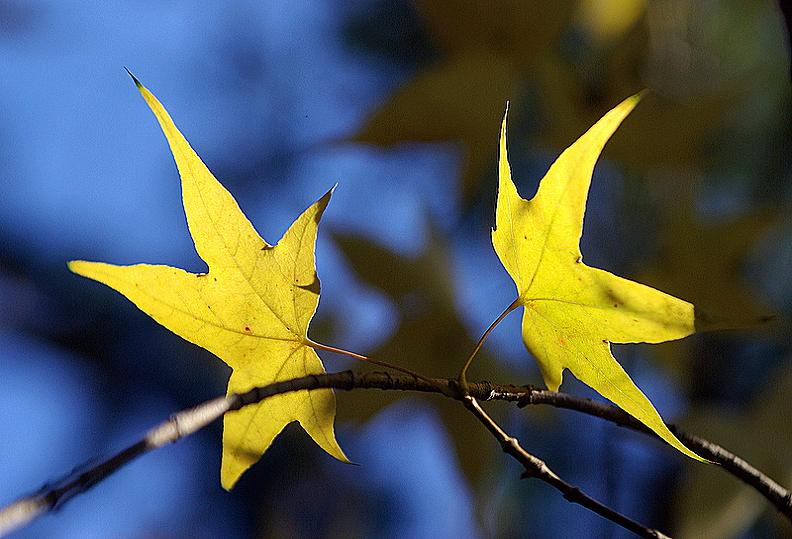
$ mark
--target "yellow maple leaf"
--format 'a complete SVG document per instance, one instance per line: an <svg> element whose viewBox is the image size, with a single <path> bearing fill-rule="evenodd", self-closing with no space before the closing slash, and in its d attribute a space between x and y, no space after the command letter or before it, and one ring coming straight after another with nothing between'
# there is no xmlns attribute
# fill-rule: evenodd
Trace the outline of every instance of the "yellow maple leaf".
<svg viewBox="0 0 792 539"><path fill-rule="evenodd" d="M157 119L168 141L181 177L183 202L190 232L198 253L210 268L208 273L194 274L174 267L144 264L125 266L73 260L68 266L73 272L103 283L124 295L143 311L165 327L189 341L212 352L232 368L227 393L238 393L276 381L325 372L323 366L307 336L308 327L319 302L319 283L315 268L315 244L319 220L332 195L332 189L302 213L275 246L268 245L255 230L229 192L219 183L190 146L159 101L135 79L136 85ZM229 490L245 470L255 463L287 424L297 421L322 448L337 459L347 461L334 435L335 398L331 389L283 394L225 415L224 421L221 484Z"/></svg>
<svg viewBox="0 0 792 539"><path fill-rule="evenodd" d="M560 155L542 180L534 198L526 201L520 197L512 180L506 147L506 120L504 116L500 140L499 183L495 228L492 233L493 246L503 265L516 283L519 296L513 307L524 306L522 329L524 342L538 362L547 387L553 391L559 389L564 369L639 420L679 451L697 460L703 460L683 445L668 429L657 411L612 355L610 348L611 343L661 342L681 338L695 332L694 305L654 289L584 264L579 247L587 196L594 166L606 142L639 100L640 94L627 99L607 114Z"/></svg>

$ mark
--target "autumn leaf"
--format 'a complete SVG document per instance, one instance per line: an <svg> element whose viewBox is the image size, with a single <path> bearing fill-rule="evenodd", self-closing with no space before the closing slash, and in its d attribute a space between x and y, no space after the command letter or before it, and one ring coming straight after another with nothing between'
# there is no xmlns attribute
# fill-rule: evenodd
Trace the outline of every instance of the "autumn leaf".
<svg viewBox="0 0 792 539"><path fill-rule="evenodd" d="M519 297L514 306L524 306L522 331L525 344L537 360L547 387L553 391L559 389L564 369L639 420L674 447L691 458L704 461L683 445L668 429L657 411L612 355L610 348L611 343L661 342L681 338L695 332L694 305L651 288L584 264L579 247L586 201L594 166L606 142L637 103L640 95L627 99L607 114L558 157L541 182L536 195L529 201L520 197L512 180L506 149L506 117L503 122L500 142L499 185L495 228L492 233L493 245L502 263L516 283Z"/></svg>
<svg viewBox="0 0 792 539"><path fill-rule="evenodd" d="M168 141L181 177L183 202L188 224L197 252L209 267L208 273L193 274L174 267L144 264L124 266L74 260L68 264L73 272L103 283L121 293L152 318L181 337L212 352L232 368L227 393L238 393L276 381L325 372L308 336L308 327L319 302L319 283L315 268L315 244L319 220L331 197L332 190L303 212L289 228L276 246L269 245L259 236L232 196L215 178L190 146L159 101L135 79L136 85L157 119ZM221 482L225 489L231 489L243 472L258 460L285 426L296 420L323 449L339 460L347 461L334 436L335 398L330 389L283 394L224 416Z"/></svg>

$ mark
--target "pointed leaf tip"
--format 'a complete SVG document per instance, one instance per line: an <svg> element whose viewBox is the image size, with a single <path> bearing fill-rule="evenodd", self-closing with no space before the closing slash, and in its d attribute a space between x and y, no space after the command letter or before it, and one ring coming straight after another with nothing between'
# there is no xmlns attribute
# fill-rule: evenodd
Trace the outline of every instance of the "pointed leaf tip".
<svg viewBox="0 0 792 539"><path fill-rule="evenodd" d="M332 187L324 194L318 199L316 203L320 206L320 210L317 216L317 219L320 218L328 205L339 183L337 183Z"/></svg>
<svg viewBox="0 0 792 539"><path fill-rule="evenodd" d="M621 106L625 106L629 107L630 111L648 94L650 90L647 88L645 88L627 98L622 102Z"/></svg>
<svg viewBox="0 0 792 539"><path fill-rule="evenodd" d="M505 134L508 115L510 107L510 103L507 99L506 103L501 127L501 134L503 135Z"/></svg>
<svg viewBox="0 0 792 539"><path fill-rule="evenodd" d="M138 89L142 88L143 86L142 84L136 76L125 66L124 67L124 68L128 74L132 79Z"/></svg>

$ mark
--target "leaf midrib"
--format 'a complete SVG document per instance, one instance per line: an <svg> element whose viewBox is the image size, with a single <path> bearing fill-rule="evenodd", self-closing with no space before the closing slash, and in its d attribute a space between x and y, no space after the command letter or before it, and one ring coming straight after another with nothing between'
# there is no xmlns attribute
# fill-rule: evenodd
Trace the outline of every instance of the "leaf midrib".
<svg viewBox="0 0 792 539"><path fill-rule="evenodd" d="M562 202L565 198L566 194L572 183L573 178L578 175L569 173L560 196L551 216L550 222L546 229L538 262L534 268L531 278L526 289L526 293L529 292L538 274L547 250L547 245L549 241L549 237L554 227L555 221L562 206ZM535 203L541 188L541 181L537 191L531 200L527 202L529 206ZM575 164L574 170L577 170L577 166L580 160L579 158ZM555 162L550 168L548 174L555 164ZM563 152L559 158L563 158Z"/></svg>
<svg viewBox="0 0 792 539"><path fill-rule="evenodd" d="M301 338L291 339L273 336L269 336L253 333L249 333L235 329L229 327L208 319L198 316L193 313L178 306L167 302L157 296L153 295L146 290L138 286L133 282L139 292L153 300L155 302L172 309L184 315L200 322L206 325L227 331L239 335L258 338L266 340L273 340L283 342L296 342L301 344L305 344L305 340ZM193 276L198 274L189 274Z"/></svg>
<svg viewBox="0 0 792 539"><path fill-rule="evenodd" d="M234 266L256 296L260 301L284 327L285 329L295 337L294 341L297 342L305 343L305 338L295 332L267 302L250 280L240 266L235 256L231 255L231 250L223 235L219 233L217 224L209 211L201 189L195 175L190 159L185 158L183 152L180 152L183 161L185 162L193 180L195 188L207 219L211 222L217 236L221 238L221 242L226 253L233 262ZM234 330L228 330L243 335L250 335L250 334ZM238 240L241 235L241 231L237 230L237 236ZM203 164L209 174L213 176L206 165ZM281 339L279 338L275 340L292 341L289 339ZM295 314L295 326L298 322ZM192 149L189 145L185 138L185 143ZM272 248L277 248L277 245Z"/></svg>

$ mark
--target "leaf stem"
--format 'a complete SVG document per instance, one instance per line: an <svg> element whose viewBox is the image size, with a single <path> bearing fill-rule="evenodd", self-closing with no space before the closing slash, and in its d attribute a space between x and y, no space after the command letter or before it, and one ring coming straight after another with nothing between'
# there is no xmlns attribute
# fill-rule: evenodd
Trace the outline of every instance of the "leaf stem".
<svg viewBox="0 0 792 539"><path fill-rule="evenodd" d="M497 317L482 335L460 371L458 377L458 382L460 387L466 396L468 393L468 384L466 376L467 371L489 335L502 320L509 314L520 306L521 304L520 298L518 297Z"/></svg>
<svg viewBox="0 0 792 539"><path fill-rule="evenodd" d="M358 360L403 373L428 383L438 388L444 393L447 391L447 387L440 384L433 379L415 372L407 368L396 365L383 361L371 358L367 356L340 348L324 344L308 339L306 344L316 349L350 357Z"/></svg>

